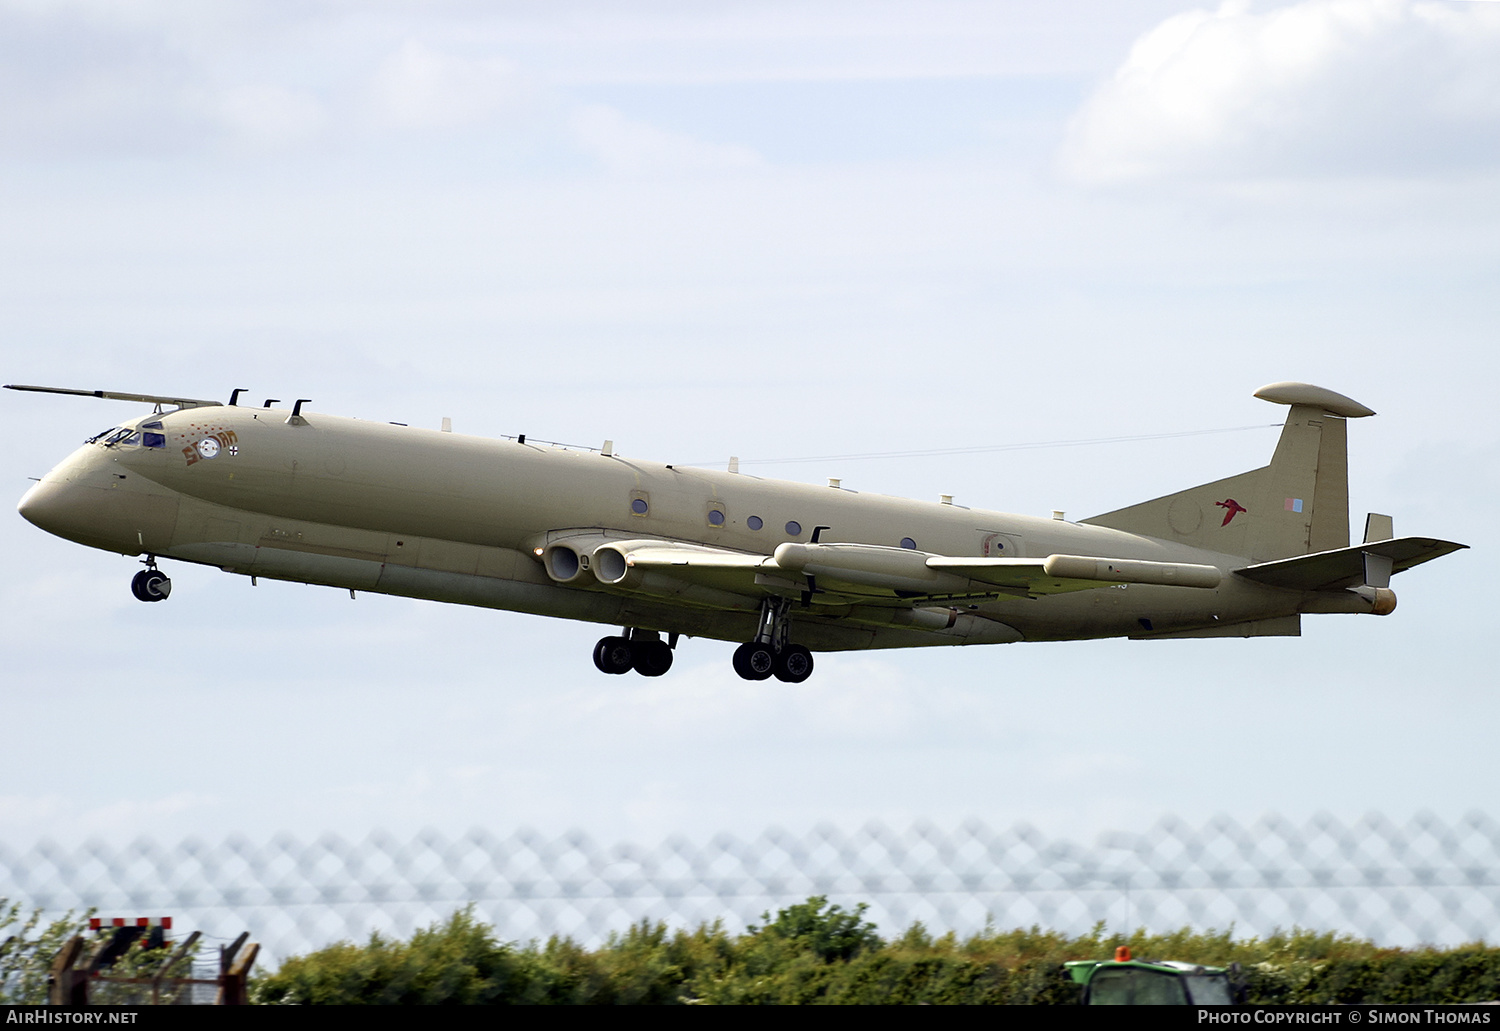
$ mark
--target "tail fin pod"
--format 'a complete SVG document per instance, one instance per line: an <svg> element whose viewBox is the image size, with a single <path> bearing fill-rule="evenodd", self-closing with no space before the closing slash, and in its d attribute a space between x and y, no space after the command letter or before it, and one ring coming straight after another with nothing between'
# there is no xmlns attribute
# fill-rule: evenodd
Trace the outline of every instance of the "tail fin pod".
<svg viewBox="0 0 1500 1031"><path fill-rule="evenodd" d="M1372 410L1333 391L1303 383L1283 382L1262 387L1254 396L1291 407L1270 465L1082 521L1244 557L1257 562L1346 547L1349 543L1346 419L1374 415Z"/></svg>

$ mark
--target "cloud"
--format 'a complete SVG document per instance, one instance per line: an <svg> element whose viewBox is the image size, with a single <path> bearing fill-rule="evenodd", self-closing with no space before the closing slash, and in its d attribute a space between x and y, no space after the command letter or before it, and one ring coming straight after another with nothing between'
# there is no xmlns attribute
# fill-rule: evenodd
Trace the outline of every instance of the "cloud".
<svg viewBox="0 0 1500 1031"><path fill-rule="evenodd" d="M572 133L576 143L611 171L630 175L710 171L731 171L762 166L764 160L751 148L734 144L715 144L672 133L629 118L613 108L602 105L586 105L576 109L571 118Z"/></svg>
<svg viewBox="0 0 1500 1031"><path fill-rule="evenodd" d="M230 130L235 141L251 149L276 149L296 144L314 137L324 128L326 121L323 105L315 98L305 93L275 86L261 84L236 87L226 91L219 101L217 114L221 122Z"/></svg>
<svg viewBox="0 0 1500 1031"><path fill-rule="evenodd" d="M340 142L426 130L456 134L512 113L532 96L531 81L512 62L493 55L470 56L441 50L357 18L258 12L225 5L216 15L194 14L166 2L145 5L127 16L90 0L47 6L0 0L0 141L0 156L174 155L211 152L226 144L234 151L278 151L330 137Z"/></svg>
<svg viewBox="0 0 1500 1031"><path fill-rule="evenodd" d="M1064 170L1083 181L1110 182L1164 178L1233 179L1372 176L1426 176L1500 166L1500 5L1406 0L1306 0L1261 11L1246 2L1226 2L1216 10L1191 10L1168 19L1136 41L1126 61L1075 117L1062 156Z"/></svg>
<svg viewBox="0 0 1500 1031"><path fill-rule="evenodd" d="M473 59L436 50L409 39L379 66L372 83L371 94L379 119L398 128L414 129L451 129L482 123L519 105L526 97L529 85L514 64L499 58Z"/></svg>
<svg viewBox="0 0 1500 1031"><path fill-rule="evenodd" d="M108 24L93 24L40 12L18 12L0 8L0 93L6 100L0 107L0 150L8 157L21 154L104 152L128 154L177 151L187 141L207 131L209 120L194 106L195 72L190 61L153 38Z"/></svg>

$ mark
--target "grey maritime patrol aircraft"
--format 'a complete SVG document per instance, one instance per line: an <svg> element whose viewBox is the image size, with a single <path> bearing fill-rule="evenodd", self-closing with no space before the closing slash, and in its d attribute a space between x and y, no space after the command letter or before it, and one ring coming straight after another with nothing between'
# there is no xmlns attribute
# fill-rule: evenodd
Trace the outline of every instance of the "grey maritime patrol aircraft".
<svg viewBox="0 0 1500 1031"><path fill-rule="evenodd" d="M268 400L261 406L194 399L29 386L14 389L144 402L155 410L92 437L24 494L18 511L43 530L91 547L144 559L131 588L141 602L162 602L172 590L158 560L190 561L245 575L540 614L624 627L595 645L593 661L604 673L663 675L683 634L740 642L732 663L740 677L801 682L812 673L814 651L1118 637L1157 639L1299 635L1303 613L1391 613L1391 575L1467 546L1423 537L1394 537L1392 517L1369 514L1362 543L1349 544L1346 420L1375 414L1346 396L1309 384L1286 382L1265 386L1254 396L1290 409L1273 457L1267 466L1077 522L1000 513L826 487L636 460L620 454L527 440L495 439L326 415Z"/></svg>

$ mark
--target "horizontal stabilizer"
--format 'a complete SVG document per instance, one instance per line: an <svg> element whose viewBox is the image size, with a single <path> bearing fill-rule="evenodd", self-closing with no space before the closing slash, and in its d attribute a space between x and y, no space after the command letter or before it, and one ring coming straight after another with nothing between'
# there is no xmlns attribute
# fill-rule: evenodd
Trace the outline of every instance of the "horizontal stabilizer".
<svg viewBox="0 0 1500 1031"><path fill-rule="evenodd" d="M193 399L168 396L109 391L51 387L43 386L6 384L6 389L131 401L162 405L170 405L180 408L219 406L222 402L211 400Z"/></svg>
<svg viewBox="0 0 1500 1031"><path fill-rule="evenodd" d="M1335 590L1364 585L1366 581L1367 555L1390 560L1392 574L1469 547L1461 544L1428 538L1408 537L1371 543L1257 564L1235 570L1236 575L1272 586L1305 591Z"/></svg>

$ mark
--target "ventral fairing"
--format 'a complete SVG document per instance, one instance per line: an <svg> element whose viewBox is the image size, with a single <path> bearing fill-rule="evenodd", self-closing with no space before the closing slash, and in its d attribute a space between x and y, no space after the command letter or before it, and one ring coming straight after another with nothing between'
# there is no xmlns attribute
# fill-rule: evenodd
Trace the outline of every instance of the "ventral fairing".
<svg viewBox="0 0 1500 1031"><path fill-rule="evenodd" d="M140 601L161 602L172 590L162 560L198 563L245 575L526 612L623 627L594 646L593 662L605 673L664 674L683 636L738 642L732 665L744 679L806 680L819 651L1122 637L1152 639L1298 635L1304 613L1391 613L1392 575L1466 546L1432 538L1395 536L1390 516L1369 514L1361 543L1350 544L1346 447L1348 421L1375 413L1343 395L1310 384L1277 382L1255 396L1290 409L1271 462L1260 468L1074 523L937 504L638 460L614 453L515 439L491 439L327 415L269 399L262 405L174 397L25 386L10 388L150 403L153 411L94 436L40 480L20 501L20 514L45 531L91 547L144 558L131 586Z"/></svg>

